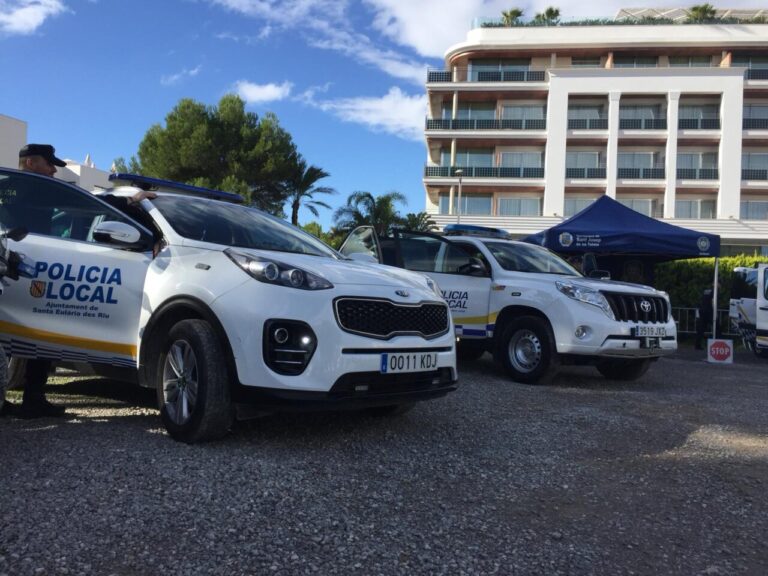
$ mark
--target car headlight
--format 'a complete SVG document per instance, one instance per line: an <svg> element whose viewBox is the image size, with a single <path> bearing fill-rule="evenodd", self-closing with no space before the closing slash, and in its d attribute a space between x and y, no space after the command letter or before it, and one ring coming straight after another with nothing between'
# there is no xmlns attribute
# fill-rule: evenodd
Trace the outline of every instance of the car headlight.
<svg viewBox="0 0 768 576"><path fill-rule="evenodd" d="M306 290L320 290L334 288L332 284L323 277L303 269L280 262L276 260L258 257L241 253L230 248L223 251L229 258L244 271L255 279L261 282Z"/></svg>
<svg viewBox="0 0 768 576"><path fill-rule="evenodd" d="M570 298L589 304L593 305L601 309L610 319L615 320L615 316L608 301L602 293L596 290L570 282L562 281L557 281L556 286L558 290Z"/></svg>

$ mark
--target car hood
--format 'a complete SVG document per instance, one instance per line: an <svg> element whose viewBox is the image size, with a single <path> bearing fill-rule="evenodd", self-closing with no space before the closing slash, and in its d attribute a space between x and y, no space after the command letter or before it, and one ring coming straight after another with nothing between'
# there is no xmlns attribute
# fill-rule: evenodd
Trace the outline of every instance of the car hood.
<svg viewBox="0 0 768 576"><path fill-rule="evenodd" d="M291 253L236 248L232 250L264 258L271 259L289 265L294 266L319 275L336 285L367 285L417 288L425 290L432 294L428 286L428 277L423 274L380 264L349 260L337 260L325 257Z"/></svg>
<svg viewBox="0 0 768 576"><path fill-rule="evenodd" d="M568 276L560 276L559 279L565 281L570 281L576 284L600 291L637 294L658 295L664 295L665 293L649 286L632 283L613 280L604 280L586 277ZM551 279L551 274L546 276Z"/></svg>

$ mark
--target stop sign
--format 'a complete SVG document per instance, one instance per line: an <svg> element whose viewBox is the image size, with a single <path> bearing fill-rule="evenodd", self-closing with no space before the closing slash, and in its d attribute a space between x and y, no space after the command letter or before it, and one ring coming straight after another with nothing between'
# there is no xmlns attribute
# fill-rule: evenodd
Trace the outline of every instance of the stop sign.
<svg viewBox="0 0 768 576"><path fill-rule="evenodd" d="M708 342L709 362L731 363L733 360L733 354L732 341L719 339L710 339Z"/></svg>

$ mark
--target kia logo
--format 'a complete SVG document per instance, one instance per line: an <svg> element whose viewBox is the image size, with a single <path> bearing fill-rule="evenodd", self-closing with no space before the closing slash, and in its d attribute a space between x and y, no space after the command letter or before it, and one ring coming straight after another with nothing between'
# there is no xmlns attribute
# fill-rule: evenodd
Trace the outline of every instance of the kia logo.
<svg viewBox="0 0 768 576"><path fill-rule="evenodd" d="M646 300L642 300L640 303L640 307L643 312L647 313L651 311L652 307L650 302Z"/></svg>
<svg viewBox="0 0 768 576"><path fill-rule="evenodd" d="M396 294L401 297L405 298L409 297L409 292L406 290L396 290Z"/></svg>

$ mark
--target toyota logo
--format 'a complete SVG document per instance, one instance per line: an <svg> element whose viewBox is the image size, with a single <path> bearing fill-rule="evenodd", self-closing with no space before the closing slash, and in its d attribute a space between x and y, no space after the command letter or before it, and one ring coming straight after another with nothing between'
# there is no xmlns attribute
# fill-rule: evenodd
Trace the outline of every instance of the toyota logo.
<svg viewBox="0 0 768 576"><path fill-rule="evenodd" d="M652 307L650 302L646 300L642 300L640 303L640 307L643 312L648 313L651 311Z"/></svg>

